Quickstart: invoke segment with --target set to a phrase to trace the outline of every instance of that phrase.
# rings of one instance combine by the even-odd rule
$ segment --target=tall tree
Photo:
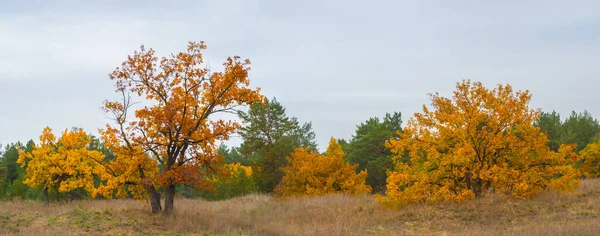
[[[272,192],[279,183],[284,174],[281,168],[288,164],[286,158],[295,149],[299,147],[306,147],[312,150],[316,150],[315,134],[313,133],[311,123],[305,123],[301,126],[296,117],[286,117],[285,108],[274,98],[270,101],[266,99],[265,103],[257,103],[252,105],[248,112],[240,112],[239,117],[243,120],[244,124],[239,133],[244,140],[240,147],[239,152],[254,163],[254,175],[260,191],[267,192]]]
[[[387,113],[382,120],[376,117],[371,118],[357,126],[357,130],[350,141],[347,145],[341,144],[345,151],[348,153],[346,159],[353,164],[358,164],[358,170],[368,170],[367,182],[375,192],[385,191],[386,179],[386,171],[393,169],[392,153],[385,146],[386,141],[398,137],[397,131],[402,131],[401,125],[402,121],[400,112],[395,112],[392,114]]]
[[[123,197],[128,195],[126,189],[138,199],[150,199],[153,214],[162,211],[160,190],[165,192],[164,213],[169,216],[173,211],[176,184],[182,184],[201,189],[210,183],[205,179],[207,174],[224,172],[218,165],[223,162],[223,157],[218,155],[216,141],[225,140],[239,128],[238,122],[215,118],[215,113],[234,112],[241,106],[258,102],[262,99],[258,89],[249,88],[250,81],[248,77],[249,60],[242,60],[237,56],[227,59],[224,64],[224,71],[213,73],[203,66],[203,50],[207,49],[203,42],[189,42],[187,50],[167,57],[157,58],[153,49],[147,49],[143,46],[111,73],[109,78],[116,82],[116,90],[123,98],[119,101],[106,101],[103,109],[114,117],[114,125],[109,125],[101,132],[104,142],[114,153],[117,158],[107,164],[109,175],[105,175],[107,182],[96,191],[110,198],[115,195]],[[144,106],[136,109],[131,93],[144,100]]]
[[[458,83],[452,98],[445,98],[436,93],[431,95],[432,109],[424,106],[422,113],[416,113],[409,121],[399,139],[392,139],[387,145],[395,155],[396,170],[390,173],[387,180],[386,196],[377,198],[382,202],[394,206],[408,202],[450,200],[461,201],[473,198],[491,189],[518,198],[525,198],[539,193],[549,185],[559,191],[572,191],[579,185],[578,172],[572,164],[580,158],[572,152],[574,145],[562,145],[556,153],[548,148],[546,135],[531,124],[539,117],[539,112],[528,107],[532,95],[527,91],[514,91],[510,85],[500,85],[492,90],[485,88],[482,83],[466,80]],[[409,151],[410,158],[408,162],[399,161]]]

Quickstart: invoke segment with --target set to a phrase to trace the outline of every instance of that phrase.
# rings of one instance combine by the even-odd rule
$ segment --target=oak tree
[[[278,186],[275,193],[283,197],[326,195],[324,194],[339,192],[351,194],[359,194],[370,193],[371,187],[365,183],[367,175],[367,171],[363,170],[358,173],[354,172],[358,165],[352,165],[344,162],[345,153],[343,152],[341,147],[335,139],[331,138],[326,154],[322,155],[315,151],[311,151],[307,148],[297,148],[288,158],[289,165],[283,168],[284,175],[279,186]]]
[[[161,211],[161,191],[165,193],[164,211],[168,216],[172,213],[176,185],[181,184],[200,189],[210,185],[206,175],[225,171],[219,167],[224,158],[217,154],[216,141],[227,140],[241,125],[236,121],[220,119],[214,115],[220,113],[236,113],[238,107],[262,101],[262,97],[257,89],[249,88],[250,82],[248,75],[250,60],[241,60],[238,56],[227,58],[224,64],[223,72],[212,72],[205,66],[202,51],[207,48],[203,42],[189,42],[187,50],[167,57],[158,58],[153,49],[147,49],[143,46],[112,72],[109,77],[116,82],[116,92],[120,94],[121,100],[104,102],[104,110],[111,115],[114,120],[113,125],[108,124],[101,132],[105,145],[113,151],[116,158],[107,164],[106,182],[96,193],[111,197],[132,194],[138,199],[150,199],[153,214]],[[135,99],[140,99],[141,104],[136,103]]]
[[[396,169],[388,174],[386,197],[378,196],[378,200],[393,206],[412,202],[450,200],[461,201],[473,198],[491,190],[497,191],[516,198],[525,198],[539,193],[549,186],[559,191],[569,191],[577,187],[579,182],[577,171],[572,164],[579,159],[573,152],[575,145],[562,145],[556,153],[548,148],[546,135],[532,125],[541,112],[528,107],[532,95],[527,91],[514,91],[510,85],[500,85],[491,90],[484,87],[482,83],[466,80],[458,83],[452,98],[441,97],[438,93],[431,94],[432,108],[423,105],[423,112],[417,113],[410,120],[398,139],[391,139],[387,145],[395,155]],[[411,158],[406,162],[400,161],[406,150]]]
[[[17,161],[22,167],[26,167],[26,176],[24,183],[33,188],[42,188],[46,205],[49,201],[49,191],[68,192],[77,189],[82,188],[89,192],[95,191],[94,180],[95,177],[103,175],[104,169],[101,164],[104,158],[103,154],[96,150],[89,150],[88,147],[91,142],[91,138],[82,130],[65,130],[59,138],[55,137],[51,128],[46,127],[43,131],[40,137],[40,142],[34,146],[32,152],[27,152],[19,148],[19,157]]]
[[[598,141],[588,144],[584,149],[580,151],[580,153],[582,160],[579,167],[583,175],[590,178],[595,178],[600,176],[600,140],[596,140]]]

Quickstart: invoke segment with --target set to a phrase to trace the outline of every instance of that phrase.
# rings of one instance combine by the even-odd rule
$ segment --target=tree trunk
[[[472,190],[471,181],[471,175],[468,168],[467,168],[465,176],[466,184],[466,188],[473,191],[474,192],[473,188]]]
[[[44,187],[43,192],[45,205],[48,206],[49,206],[49,196],[48,187]]]
[[[165,207],[165,215],[169,216],[173,213],[174,205],[175,187],[175,185],[168,185],[170,186],[166,187]]]
[[[152,209],[152,213],[155,214],[160,213],[162,209],[161,206],[161,202],[160,195],[153,186],[148,186],[147,188],[151,198],[151,201],[150,201]]]
[[[477,197],[481,197],[482,193],[482,179],[479,177],[477,177],[475,181],[474,188],[474,192],[476,196]]]

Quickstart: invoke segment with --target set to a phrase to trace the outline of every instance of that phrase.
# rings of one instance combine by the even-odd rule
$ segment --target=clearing
[[[286,200],[277,200],[267,195],[250,195],[225,201],[213,202],[196,199],[176,199],[174,216],[167,218],[150,214],[148,205],[132,200],[89,200],[58,204],[45,207],[42,202],[19,201],[0,201],[0,235],[210,235],[596,235],[600,234],[600,179],[584,180],[576,193],[557,194],[549,190],[531,200],[513,200],[492,194],[476,200],[464,203],[414,204],[398,210],[386,209],[376,202],[373,196],[357,196],[333,195]]]

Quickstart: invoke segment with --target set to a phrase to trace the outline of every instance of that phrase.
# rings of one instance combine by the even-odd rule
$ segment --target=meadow
[[[354,196],[339,194],[283,200],[275,199],[268,195],[253,194],[224,201],[208,201],[197,199],[177,199],[174,214],[169,217],[151,214],[147,205],[133,200],[85,200],[66,203],[56,203],[46,206],[41,202],[17,200],[0,202],[0,235],[213,235],[597,235],[600,231],[600,179],[589,179],[583,181],[575,193],[561,194],[548,190],[533,198],[525,200],[507,199],[500,195],[491,193],[481,198],[463,203],[447,202],[432,204],[412,204],[396,210],[385,208],[370,195]]]

